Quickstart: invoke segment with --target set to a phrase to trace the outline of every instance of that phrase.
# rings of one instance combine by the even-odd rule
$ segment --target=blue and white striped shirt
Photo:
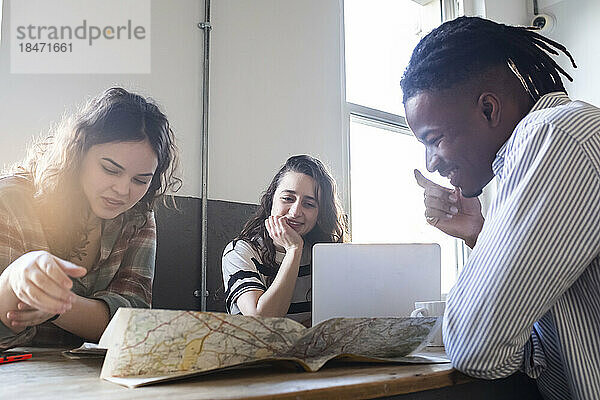
[[[580,101],[571,101],[563,92],[544,95],[517,126],[509,139],[498,152],[492,167],[499,183],[498,192],[473,251],[456,284],[448,296],[443,331],[446,350],[456,368],[472,376],[488,379],[505,377],[521,369],[536,380],[545,399],[600,399],[600,109]]]

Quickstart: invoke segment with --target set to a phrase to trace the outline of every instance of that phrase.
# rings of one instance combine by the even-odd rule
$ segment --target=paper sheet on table
[[[100,346],[108,349],[100,378],[126,386],[133,387],[234,367],[266,362],[292,361],[307,371],[316,371],[329,361],[335,359],[376,362],[436,363],[448,360],[421,355],[421,351],[440,323],[435,317],[415,318],[337,318],[325,321],[309,329],[294,321],[286,318],[267,318],[188,311],[120,308],[115,315],[100,340]]]

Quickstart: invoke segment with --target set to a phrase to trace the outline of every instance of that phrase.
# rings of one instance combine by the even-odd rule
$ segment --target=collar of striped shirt
[[[528,116],[537,111],[562,105],[569,103],[571,100],[565,92],[553,92],[542,96],[534,105],[528,113]],[[504,164],[504,156],[506,153],[508,148],[508,144],[514,136],[514,130],[512,136],[506,141],[498,151],[492,165],[492,170],[495,176],[502,177],[502,172]],[[515,128],[515,132],[518,126],[518,124]],[[523,120],[527,118],[526,116]]]

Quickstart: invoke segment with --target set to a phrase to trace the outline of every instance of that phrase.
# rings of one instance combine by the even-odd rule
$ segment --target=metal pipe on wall
[[[196,297],[201,297],[201,311],[206,311],[208,294],[207,285],[207,262],[208,212],[207,208],[208,200],[208,121],[209,99],[209,76],[210,34],[211,30],[210,19],[210,0],[205,0],[205,21],[198,24],[198,27],[204,31],[204,49],[203,80],[202,119],[202,146],[201,153],[202,169],[201,184],[202,186],[201,201],[201,286],[199,296],[195,293]]]

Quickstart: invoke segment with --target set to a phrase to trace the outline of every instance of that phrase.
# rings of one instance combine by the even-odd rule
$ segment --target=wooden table
[[[315,373],[299,372],[276,365],[271,365],[217,372],[197,377],[133,389],[129,389],[99,379],[103,358],[69,359],[62,355],[60,349],[20,348],[13,351],[34,353],[30,360],[0,365],[0,399],[100,399],[170,399],[240,399],[244,398],[261,399],[362,399],[393,396],[439,388],[448,388],[474,380],[453,369],[450,364],[409,365],[390,364],[332,363]]]

